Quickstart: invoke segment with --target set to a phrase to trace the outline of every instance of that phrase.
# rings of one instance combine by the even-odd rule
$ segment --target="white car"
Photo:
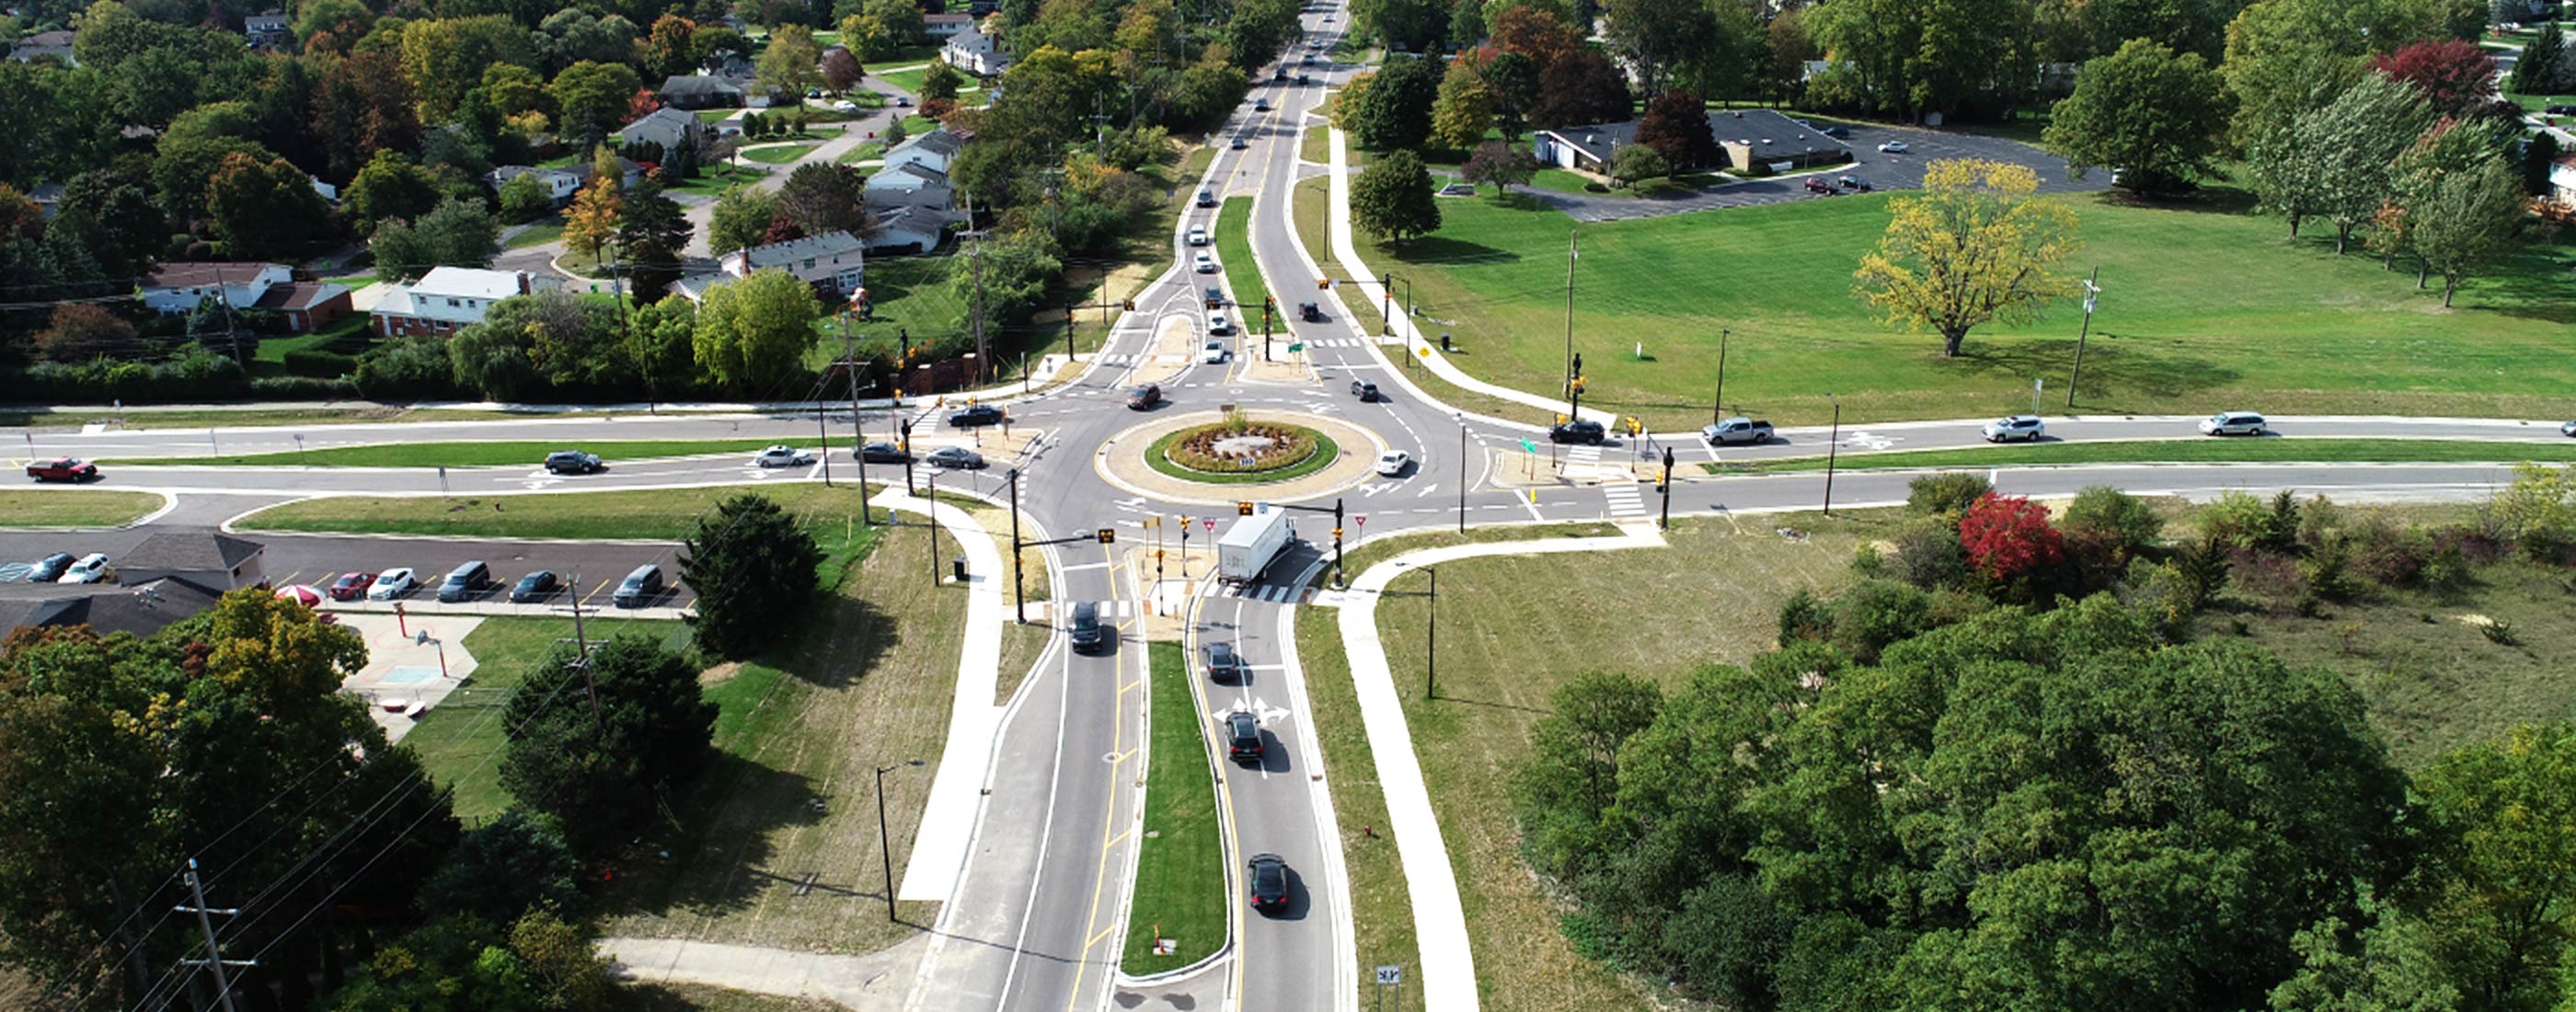
[[[1412,462],[1408,453],[1400,450],[1390,450],[1381,454],[1376,463],[1375,468],[1378,475],[1391,477],[1401,475]]]
[[[1187,244],[1194,247],[1205,246],[1210,242],[1209,234],[1204,226],[1194,226],[1189,229],[1186,238]]]
[[[1219,335],[1233,333],[1233,327],[1229,319],[1225,314],[1211,312],[1208,316],[1208,333]]]
[[[91,553],[72,563],[56,581],[61,584],[91,584],[101,582],[107,578],[109,557],[103,553]]]
[[[2202,434],[2215,436],[2234,435],[2260,436],[2266,432],[2266,420],[2260,414],[2249,412],[2222,412],[2201,421],[2197,427]]]
[[[751,460],[754,465],[765,468],[808,466],[814,462],[813,455],[782,445],[774,445],[763,450]]]
[[[2044,436],[2044,424],[2042,419],[2034,415],[2016,415],[2002,418],[1984,425],[1980,432],[1987,441],[1997,443],[2009,440],[2018,440],[2035,442]]]
[[[367,592],[368,600],[387,601],[406,595],[418,587],[415,571],[407,566],[384,570]]]
[[[1205,274],[1216,273],[1217,269],[1215,262],[1209,254],[1202,251],[1193,255],[1193,268],[1196,273]]]
[[[841,100],[833,103],[832,109],[837,112],[848,114],[858,112],[859,108],[854,102],[847,100]]]
[[[1877,151],[1884,153],[1899,154],[1908,153],[1910,149],[1908,144],[1901,140],[1891,140],[1877,145]]]
[[[1225,361],[1228,353],[1225,342],[1219,341],[1209,341],[1203,346],[1201,361],[1207,364],[1219,364]]]

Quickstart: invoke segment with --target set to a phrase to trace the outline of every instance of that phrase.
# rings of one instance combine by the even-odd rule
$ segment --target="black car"
[[[1003,421],[1004,413],[998,407],[984,404],[974,404],[950,412],[946,417],[946,424],[951,427],[962,428],[998,424]]]
[[[1203,208],[1210,208],[1218,206],[1218,202],[1212,191],[1207,189],[1200,190],[1196,199],[1196,206]]]
[[[1311,81],[1310,76],[1305,73],[1298,73],[1294,79],[1294,83],[1300,86],[1310,85]]]
[[[1203,651],[1208,676],[1212,681],[1241,683],[1249,673],[1240,655],[1235,652],[1229,643],[1210,643]]]
[[[1351,394],[1362,402],[1375,402],[1382,399],[1382,395],[1377,385],[1372,382],[1354,379],[1350,383],[1349,389]]]
[[[56,581],[77,558],[69,553],[58,552],[47,556],[33,564],[27,576],[27,582],[36,583],[51,583]]]
[[[1601,445],[1606,439],[1606,429],[1600,422],[1584,419],[1576,419],[1553,426],[1549,431],[1551,442],[1563,444]]]
[[[1859,177],[1848,175],[1843,175],[1837,181],[1840,186],[1849,188],[1857,192],[1870,192],[1873,188],[1869,182]]]
[[[1298,307],[1299,318],[1306,322],[1323,322],[1325,318],[1317,302],[1301,302]]]
[[[1159,385],[1147,384],[1131,390],[1126,400],[1127,407],[1133,410],[1148,410],[1160,404],[1164,398]]]
[[[2550,115],[2576,115],[2576,104],[2550,104],[2545,109],[2545,114]]]
[[[1819,132],[1826,136],[1839,139],[1847,139],[1850,135],[1849,129],[1841,125],[1829,125],[1818,128]]]
[[[524,575],[512,588],[508,599],[515,603],[526,603],[544,600],[558,591],[558,578],[552,571],[540,570]]]
[[[1234,711],[1225,716],[1228,758],[1233,761],[1259,763],[1263,755],[1263,742],[1257,717],[1251,713],[1243,711]]]
[[[480,561],[471,561],[458,566],[448,574],[437,591],[437,600],[449,603],[467,601],[494,584],[489,565]]]
[[[1288,900],[1288,868],[1283,858],[1273,853],[1256,854],[1247,861],[1247,884],[1250,902],[1255,909],[1268,911],[1284,909]]]
[[[1076,652],[1088,653],[1098,650],[1106,641],[1105,628],[1099,620],[1096,603],[1088,601],[1074,603],[1068,625],[1068,640]]]
[[[1218,286],[1207,286],[1204,290],[1204,296],[1203,301],[1208,308],[1221,308],[1227,303],[1224,294]]]
[[[578,450],[559,450],[551,453],[545,458],[544,467],[547,472],[559,474],[586,474],[601,470],[604,464],[599,456]]]
[[[960,447],[942,447],[926,455],[923,459],[928,464],[951,470],[980,469],[986,466],[985,460],[977,452]]]
[[[863,445],[858,452],[861,461],[869,463],[905,463],[912,458],[894,443],[872,442]]]

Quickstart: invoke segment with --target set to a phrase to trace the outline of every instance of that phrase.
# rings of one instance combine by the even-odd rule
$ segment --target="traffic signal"
[[[1120,308],[1124,311],[1133,311],[1136,307],[1135,301],[1131,298],[1122,301]]]
[[[1329,290],[1332,286],[1332,280],[1328,278],[1320,278],[1317,283],[1318,290]]]
[[[1254,503],[1247,501],[1238,501],[1237,506],[1239,516],[1251,516],[1254,512]]]
[[[1111,528],[1101,528],[1097,530],[1097,542],[1104,545],[1115,543],[1117,533]]]

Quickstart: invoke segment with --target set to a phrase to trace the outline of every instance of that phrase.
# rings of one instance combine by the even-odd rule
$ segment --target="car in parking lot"
[[[1255,854],[1247,862],[1247,891],[1251,907],[1265,912],[1284,909],[1288,901],[1288,868],[1284,859],[1274,853]]]
[[[975,404],[960,408],[949,413],[946,417],[946,423],[949,427],[960,428],[998,424],[1003,420],[1004,414],[1001,409],[992,405],[982,404]]]
[[[1828,181],[1819,177],[1807,177],[1802,184],[1803,188],[1806,192],[1833,195],[1839,192],[1838,188]]]
[[[813,464],[815,459],[812,454],[783,445],[774,445],[764,449],[753,459],[752,463],[763,468],[806,466]]]
[[[1877,150],[1882,153],[1899,154],[1910,153],[1910,146],[1903,140],[1890,140],[1877,145]]]
[[[365,598],[369,589],[376,579],[375,574],[364,572],[349,572],[341,575],[329,586],[326,592],[332,600],[343,601],[361,600]]]
[[[1298,307],[1298,312],[1300,319],[1306,322],[1323,322],[1325,318],[1317,302],[1301,302]]]
[[[941,447],[922,458],[928,464],[948,470],[965,470],[980,469],[986,466],[986,462],[977,452],[961,447]]]
[[[481,561],[469,561],[458,566],[445,577],[437,591],[437,599],[442,602],[453,603],[467,600],[494,585],[489,566]]]
[[[2259,436],[2265,433],[2267,424],[2263,415],[2251,412],[2221,412],[2201,421],[2197,426],[2201,433],[2214,436],[2235,435]]]
[[[1375,402],[1382,399],[1382,394],[1378,386],[1373,382],[1355,379],[1350,381],[1349,388],[1351,395],[1363,402]]]
[[[1233,327],[1229,318],[1222,312],[1212,312],[1207,315],[1207,328],[1209,333],[1222,335],[1233,333]],[[1217,361],[1222,358],[1210,360]]]
[[[1207,675],[1212,681],[1240,683],[1248,673],[1248,668],[1229,643],[1213,642],[1203,648]]]
[[[1238,710],[1228,713],[1224,718],[1228,758],[1233,761],[1259,763],[1263,754],[1263,742],[1257,717],[1249,712]]]
[[[1191,226],[1186,235],[1187,245],[1195,247],[1209,245],[1210,241],[1209,234],[1205,226]]]
[[[32,583],[53,583],[76,561],[76,557],[67,552],[55,552],[32,564],[26,580]]]
[[[895,444],[884,442],[872,442],[863,445],[857,453],[862,463],[904,463],[912,458]]]
[[[1105,644],[1107,638],[1104,626],[1099,620],[1097,603],[1090,601],[1079,601],[1072,606],[1067,626],[1068,643],[1076,652],[1087,653],[1095,651]]]
[[[110,580],[112,572],[109,568],[109,558],[106,554],[94,552],[84,556],[69,566],[54,582],[64,584],[92,584]]]
[[[368,601],[389,601],[408,594],[417,588],[418,584],[415,571],[408,567],[398,567],[385,570],[378,574],[365,596]]]
[[[553,595],[558,589],[558,578],[551,570],[538,570],[525,575],[516,582],[510,591],[509,600],[515,603],[529,603],[543,600]]]
[[[663,577],[657,565],[645,564],[630,572],[612,595],[612,603],[619,607],[632,608],[645,606],[660,596],[664,589]]]
[[[1160,404],[1164,397],[1159,385],[1147,384],[1130,390],[1126,402],[1127,407],[1132,410],[1148,410]]]
[[[1193,254],[1192,262],[1194,271],[1201,274],[1209,274],[1216,273],[1218,267],[1209,252],[1201,251]]]
[[[2016,415],[1994,420],[1981,427],[1981,434],[1987,441],[1997,443],[2009,440],[2036,441],[2044,435],[2044,423],[2040,417],[2033,415]]]
[[[1843,175],[1837,181],[1838,185],[1848,188],[1857,192],[1869,192],[1874,188],[1868,181],[1860,177],[1849,175]]]
[[[25,469],[27,475],[38,482],[49,481],[80,482],[94,480],[100,476],[96,465],[74,458],[64,457],[51,460],[31,462]]]
[[[601,470],[604,464],[599,456],[579,450],[559,450],[548,454],[544,463],[545,471],[557,474],[586,474]]]
[[[1552,442],[1562,444],[1601,445],[1606,439],[1606,429],[1601,422],[1586,419],[1576,419],[1556,424],[1549,429],[1549,436]]]
[[[1376,461],[1375,470],[1378,475],[1391,477],[1401,475],[1412,462],[1408,452],[1400,450],[1389,450],[1382,453]]]

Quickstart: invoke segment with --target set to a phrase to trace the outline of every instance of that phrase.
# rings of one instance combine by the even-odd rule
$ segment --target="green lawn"
[[[227,456],[119,460],[128,465],[188,465],[402,467],[470,467],[541,463],[550,451],[566,448],[563,442],[498,441],[490,442],[408,443],[325,448],[307,451]],[[598,453],[612,467],[622,461],[756,451],[773,443],[765,440],[721,439],[717,440],[651,440],[605,441],[583,444],[583,448]]]
[[[841,154],[838,161],[842,163],[851,163],[882,158],[886,147],[881,141],[866,141]]]
[[[551,216],[535,222],[511,237],[504,245],[505,249],[519,249],[546,244],[560,239],[564,225],[560,217]]]
[[[1140,830],[1134,892],[1121,971],[1139,976],[1183,967],[1215,952],[1226,943],[1228,897],[1210,753],[1202,734],[1207,720],[1196,706],[1190,667],[1178,642],[1157,642],[1149,645],[1151,714],[1147,784]],[[1157,930],[1177,943],[1172,955],[1157,956],[1152,951]]]
[[[742,159],[773,165],[784,165],[798,160],[819,145],[809,143],[790,143],[748,148],[738,153]]]
[[[290,352],[320,350],[354,354],[364,349],[370,337],[369,316],[352,313],[319,330],[310,333],[264,337],[257,342],[250,367],[252,375],[285,375],[284,357]]]
[[[161,507],[164,497],[154,493],[96,490],[53,490],[15,489],[0,493],[0,528],[103,528],[124,526]]]
[[[464,497],[327,497],[285,504],[255,513],[238,523],[242,529],[330,533],[390,533],[448,537],[679,540],[693,531],[695,520],[726,499],[756,489],[745,486]],[[853,475],[836,463],[834,486],[805,483],[761,486],[755,490],[803,518],[818,531],[846,531],[860,513],[862,498]],[[881,465],[869,469],[869,489],[879,489],[887,479],[900,480],[894,469]]]
[[[2079,406],[2086,414],[2196,413],[2237,404],[2275,412],[2560,416],[2576,410],[2576,364],[2564,352],[2576,311],[2562,282],[2576,255],[2568,239],[2527,248],[2491,276],[2466,282],[2453,310],[2365,254],[2336,257],[2317,229],[2293,243],[2282,222],[2199,206],[2147,208],[2089,196],[2074,198],[2086,243],[2069,269],[2101,268],[2102,308],[2093,321]],[[2034,378],[2061,384],[2071,364],[2080,314],[2068,305],[2032,326],[1979,328],[1956,360],[1940,358],[1937,337],[1902,333],[1879,324],[1852,291],[1851,270],[1885,228],[1887,194],[1584,225],[1575,291],[1575,350],[1587,353],[1588,403],[1666,427],[1698,423],[1715,373],[1718,328],[1732,328],[1728,387],[1743,410],[1792,424],[1825,420],[1828,390],[1841,395],[1846,421],[2006,414],[2025,404]],[[1396,248],[1371,248],[1372,263],[1413,279],[1421,311],[1463,336],[1458,364],[1480,378],[1532,391],[1553,391],[1563,364],[1569,219],[1529,200],[1443,200],[1444,226],[1436,235]]]
[[[505,810],[512,800],[498,782],[498,762],[506,740],[501,710],[508,697],[561,640],[574,636],[571,618],[488,617],[463,639],[461,646],[477,660],[476,670],[437,707],[425,714],[401,742],[416,752],[435,781],[454,790],[455,811],[470,825]],[[584,620],[584,634],[596,638],[643,634],[675,647],[687,643],[686,626],[670,621],[593,618]]]
[[[712,198],[733,185],[753,182],[768,174],[770,170],[756,164],[739,166],[722,164],[702,167],[699,175],[670,188],[670,192],[695,194]]]
[[[2309,462],[2389,463],[2404,462],[2576,462],[2576,440],[2559,443],[2513,443],[2431,440],[2314,438],[2306,439],[2201,439],[2189,440],[2087,441],[1936,450],[1855,453],[1839,455],[1838,469],[1872,469],[2017,466],[2096,463]],[[1828,459],[1820,456],[1700,465],[1709,472],[1822,471]]]
[[[886,71],[870,71],[869,75],[903,92],[915,95],[919,95],[926,70],[926,66],[917,68]]]
[[[1299,156],[1302,160],[1318,164],[1330,164],[1329,124],[1318,123],[1309,127],[1301,134],[1299,150]]]
[[[714,123],[730,118],[743,110],[727,107],[701,110],[695,111],[695,115],[702,123]]]
[[[2527,94],[2511,92],[2504,92],[2503,98],[2517,103],[2530,113],[2541,113],[2550,105],[2576,105],[2576,93],[2544,94]],[[2562,126],[2570,117],[2560,116]]]
[[[1253,202],[1251,197],[1228,197],[1220,207],[1212,237],[1218,263],[1237,303],[1240,327],[1247,336],[1259,325],[1259,314],[1270,294],[1249,244],[1250,216]]]

